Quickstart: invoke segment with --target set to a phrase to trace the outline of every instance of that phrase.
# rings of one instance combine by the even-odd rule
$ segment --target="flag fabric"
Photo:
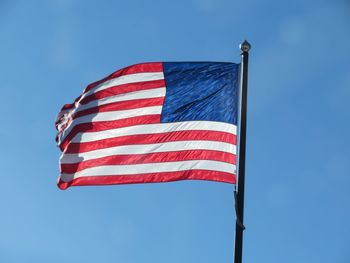
[[[161,62],[137,64],[117,71],[105,78],[87,86],[81,95],[71,104],[66,104],[59,113],[56,122],[57,133],[56,140],[62,152],[60,160],[60,176],[58,180],[58,188],[65,189],[71,186],[121,184],[163,182],[182,180],[207,180],[230,183],[236,183],[236,144],[238,109],[238,93],[240,64],[217,62]]]

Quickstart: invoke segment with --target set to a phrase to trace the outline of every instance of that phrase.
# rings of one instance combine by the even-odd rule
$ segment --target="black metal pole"
[[[234,263],[242,263],[243,234],[244,227],[243,223],[244,213],[244,199],[245,177],[245,166],[246,144],[246,129],[247,107],[247,94],[248,62],[249,52],[251,45],[245,40],[240,46],[242,52],[241,55],[242,59],[241,66],[241,100],[240,102],[241,106],[240,113],[239,148],[238,161],[238,182],[237,187],[238,187],[236,199],[236,212],[237,216],[236,223],[235,254],[234,259]]]

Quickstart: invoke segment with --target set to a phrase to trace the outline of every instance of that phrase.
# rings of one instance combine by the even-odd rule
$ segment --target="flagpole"
[[[249,52],[251,45],[245,40],[240,46],[241,52],[242,50],[241,57],[242,58],[241,65],[241,100],[240,119],[239,144],[238,183],[237,185],[238,189],[236,193],[236,216],[237,214],[236,223],[235,252],[234,259],[234,263],[242,263],[243,236],[244,224],[243,226],[244,210],[244,199],[245,177],[245,166],[246,144],[246,129],[247,107],[247,91],[248,69],[248,62]]]

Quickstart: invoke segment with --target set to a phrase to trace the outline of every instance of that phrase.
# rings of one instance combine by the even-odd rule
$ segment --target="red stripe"
[[[155,173],[141,174],[129,175],[107,176],[98,176],[82,177],[75,179],[70,182],[64,182],[60,180],[58,182],[58,187],[63,190],[71,186],[103,185],[131,184],[142,183],[155,183],[176,181],[183,180],[204,180],[222,182],[234,184],[236,183],[236,176],[230,173],[221,172],[217,171],[201,170],[189,170],[187,171],[169,172]]]
[[[145,90],[158,88],[165,87],[165,83],[164,79],[160,80],[150,81],[145,82],[131,83],[114,86],[111,87],[97,92],[90,95],[86,97],[79,102],[82,104],[86,104],[94,100],[100,99],[108,97],[126,93]]]
[[[151,124],[160,123],[160,114],[156,114],[152,115],[146,115],[129,118],[111,121],[92,122],[88,123],[84,123],[76,125],[70,132],[59,146],[62,152],[70,142],[74,136],[80,132],[94,132],[106,130],[119,128],[143,124]]]
[[[114,72],[108,76],[107,77],[95,82],[88,85],[84,92],[84,93],[92,89],[98,85],[106,81],[125,75],[138,73],[159,72],[163,72],[163,63],[159,62],[152,62],[150,63],[142,63],[129,66]]]
[[[71,174],[78,172],[82,170],[94,167],[108,165],[127,165],[147,163],[158,163],[182,161],[193,160],[210,160],[236,164],[236,159],[234,154],[220,151],[208,150],[187,150],[185,151],[164,152],[156,153],[140,154],[118,155],[104,157],[85,161],[79,163],[69,164],[61,164],[61,172]]]
[[[67,153],[78,153],[117,146],[137,144],[147,144],[168,142],[175,141],[205,140],[212,141],[217,141],[229,143],[236,145],[236,136],[232,134],[224,132],[217,131],[199,130],[190,130],[186,131],[179,131],[163,133],[155,134],[144,134],[132,135],[110,138],[91,142],[77,143],[71,143],[64,152]]]
[[[72,116],[72,120],[82,116],[91,114],[95,113],[112,111],[125,110],[140,108],[145,107],[155,106],[159,106],[163,105],[164,99],[164,97],[158,97],[160,98],[155,98],[139,99],[124,101],[116,102],[98,106],[86,109],[78,112]]]

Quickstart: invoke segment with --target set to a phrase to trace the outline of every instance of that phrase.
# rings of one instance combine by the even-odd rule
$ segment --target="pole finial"
[[[244,52],[249,52],[249,51],[251,47],[250,43],[246,40],[244,40],[244,42],[240,44],[240,49]]]

